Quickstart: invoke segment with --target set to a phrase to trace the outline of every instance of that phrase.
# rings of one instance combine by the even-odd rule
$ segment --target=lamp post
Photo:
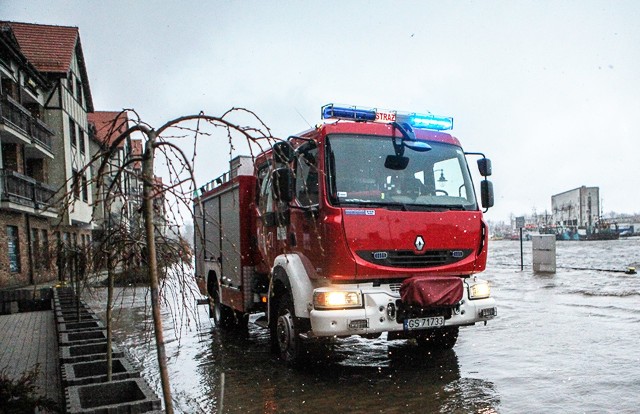
[[[440,176],[437,180],[441,187],[447,182],[447,180],[444,175],[444,170],[442,169],[434,169],[434,176],[435,178],[435,173],[439,171],[440,172]]]

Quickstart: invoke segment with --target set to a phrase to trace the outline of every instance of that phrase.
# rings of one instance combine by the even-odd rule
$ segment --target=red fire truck
[[[255,158],[238,157],[231,161],[231,171],[200,188],[194,200],[195,222],[196,277],[202,293],[209,298],[210,315],[221,330],[246,329],[250,314],[264,312],[255,322],[270,331],[272,349],[286,362],[294,364],[306,356],[311,342],[357,335],[370,339],[386,332],[389,340],[409,338],[425,349],[448,349],[455,345],[460,327],[488,321],[498,315],[488,282],[475,276],[486,268],[488,232],[471,178],[466,157],[476,157],[481,180],[480,190],[482,209],[493,206],[493,187],[487,176],[491,175],[491,162],[483,154],[464,152],[458,140],[446,131],[452,128],[453,118],[329,104],[322,108],[322,122],[315,128],[282,141]]]

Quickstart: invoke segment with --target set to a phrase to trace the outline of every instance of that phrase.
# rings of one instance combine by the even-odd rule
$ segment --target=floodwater
[[[485,276],[492,284],[492,293],[498,303],[498,317],[488,324],[462,328],[454,349],[439,355],[427,355],[405,341],[365,340],[354,337],[342,340],[322,363],[301,369],[287,368],[270,354],[268,332],[252,325],[248,337],[225,334],[217,330],[209,320],[206,306],[196,307],[191,297],[179,316],[165,309],[165,334],[172,390],[177,412],[192,413],[493,413],[640,413],[640,275],[625,275],[626,266],[636,265],[640,271],[640,237],[609,241],[580,242],[560,241],[556,243],[558,271],[554,274],[534,274],[531,269],[531,242],[524,242],[524,271],[520,271],[520,243],[516,241],[493,241],[490,245],[490,257]],[[144,291],[124,290],[119,296],[124,308],[118,315],[115,332],[118,341],[143,368],[143,376],[160,392],[155,349],[149,342],[148,326],[150,322]],[[102,292],[91,304],[97,312],[103,297]]]

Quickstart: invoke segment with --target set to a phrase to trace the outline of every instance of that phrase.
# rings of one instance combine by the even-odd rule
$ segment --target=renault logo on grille
[[[388,253],[386,252],[374,252],[373,255],[374,259],[379,260],[384,260],[388,258]]]
[[[416,239],[414,244],[417,250],[420,251],[424,248],[425,244],[423,237],[419,235]]]

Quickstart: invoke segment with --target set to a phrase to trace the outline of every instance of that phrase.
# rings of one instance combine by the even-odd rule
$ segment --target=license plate
[[[434,328],[443,327],[445,323],[444,316],[440,316],[436,317],[404,319],[404,330],[414,330]]]

